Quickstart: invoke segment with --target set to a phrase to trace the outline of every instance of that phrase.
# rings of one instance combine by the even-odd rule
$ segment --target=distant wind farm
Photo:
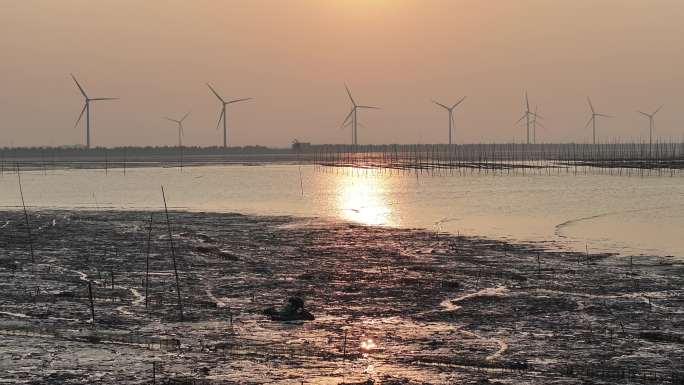
[[[515,122],[516,126],[522,124],[524,128],[523,143],[529,145],[539,144],[537,128],[542,128],[548,133],[554,126],[541,123],[545,117],[540,115],[538,103],[532,108],[528,92],[523,91],[523,115]],[[359,133],[359,128],[373,129],[360,123],[360,110],[381,110],[376,106],[358,103],[346,83],[344,89],[350,105],[349,109],[341,125],[341,129],[350,128],[350,138],[349,143],[353,146],[358,146],[362,144]],[[255,100],[251,97],[227,99],[210,83],[205,83],[209,90],[218,99],[220,108],[216,129],[222,129],[222,136],[221,147],[227,150],[231,145],[231,130],[240,130],[236,127],[229,127],[229,105]],[[91,97],[73,74],[71,76],[84,101],[82,109],[76,121],[75,128],[84,120],[85,130],[85,141],[83,145],[86,150],[93,146],[91,110],[93,102],[120,100],[115,97]],[[435,144],[457,145],[456,137],[462,138],[467,130],[477,130],[477,127],[471,127],[459,126],[457,134],[455,112],[466,99],[464,95],[453,104],[447,104],[432,98],[431,103],[447,112],[447,133],[444,137],[444,142]],[[611,143],[625,143],[630,140],[613,136],[609,139],[602,139],[598,130],[598,125],[600,118],[611,118],[612,116],[599,111],[595,108],[591,98],[587,97],[586,101],[590,111],[589,118],[583,129],[591,129],[591,144],[595,145]],[[680,139],[672,139],[654,138],[654,117],[661,110],[661,106],[650,113],[637,110],[637,113],[649,119],[648,134],[649,148],[653,148],[654,140],[661,143],[667,142],[678,143]],[[180,118],[164,117],[164,119],[176,124],[177,130],[177,145],[181,148],[184,134],[183,123],[189,113]],[[386,144],[400,143],[399,138],[387,137]],[[479,141],[471,142],[469,144],[486,143],[492,142],[482,135]],[[433,129],[429,127],[416,127],[421,131]],[[645,154],[649,157],[654,151],[650,149]],[[468,114],[467,108],[461,114]],[[468,144],[460,139],[460,144]],[[575,140],[568,143],[581,143]],[[309,138],[308,142],[312,142],[314,138]],[[435,131],[442,130],[435,127]],[[114,110],[111,114],[117,114]]]
[[[514,124],[524,126],[524,142],[488,143],[484,137],[480,143],[457,143],[455,112],[468,97],[464,96],[451,105],[432,99],[431,103],[447,112],[447,132],[444,143],[424,144],[400,144],[389,136],[385,145],[365,145],[360,142],[359,128],[373,129],[360,124],[360,110],[381,110],[377,106],[359,103],[345,83],[344,90],[350,106],[340,128],[351,128],[350,144],[297,143],[297,160],[324,165],[363,167],[382,167],[417,170],[439,168],[511,169],[547,167],[591,167],[665,169],[680,170],[684,161],[684,140],[654,138],[655,116],[662,110],[662,105],[650,113],[637,110],[638,114],[648,119],[648,142],[636,142],[615,137],[602,139],[598,130],[599,119],[613,117],[596,109],[590,97],[586,99],[590,114],[584,129],[591,128],[591,143],[553,143],[539,142],[537,128],[543,128],[547,133],[550,128],[541,122],[545,117],[541,115],[537,103],[533,108],[527,91],[523,91],[523,114]],[[48,153],[62,155],[61,163],[76,162],[77,167],[115,167],[115,158],[125,156],[119,163],[131,167],[148,164],[145,153],[155,162],[176,162],[182,167],[184,160],[186,165],[240,161],[245,154],[252,153],[257,157],[272,153],[263,161],[289,161],[292,156],[289,149],[273,149],[265,152],[259,145],[238,150],[230,146],[230,141],[229,120],[229,105],[255,100],[250,97],[227,99],[210,83],[205,83],[211,93],[219,100],[220,108],[216,129],[222,128],[222,141],[220,147],[212,148],[191,147],[184,150],[184,123],[190,114],[189,112],[179,118],[164,116],[164,120],[174,123],[177,130],[176,156],[168,158],[163,150],[123,148],[101,149],[88,155],[87,151],[91,151],[91,110],[93,102],[119,100],[112,97],[91,97],[73,74],[72,78],[84,100],[83,107],[76,122],[76,126],[85,118],[85,147],[66,151],[59,151],[42,148],[18,150],[2,148],[3,170],[6,163],[19,162],[31,168],[39,157],[44,164]],[[462,136],[467,127],[459,127],[458,134]]]

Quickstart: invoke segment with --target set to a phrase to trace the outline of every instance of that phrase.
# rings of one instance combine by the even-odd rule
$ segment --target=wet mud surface
[[[538,247],[416,230],[404,230],[286,217],[259,217],[230,214],[171,212],[169,217],[179,279],[182,321],[167,225],[164,212],[100,211],[43,211],[30,213],[31,238],[27,234],[22,211],[3,211],[0,220],[0,382],[23,384],[128,384],[155,383],[262,384],[453,384],[574,384],[679,383],[684,364],[684,267],[676,258],[626,257],[542,251]],[[269,307],[281,308],[292,296],[304,299],[304,307],[316,317],[314,321],[274,322],[262,313]],[[88,284],[92,287],[95,323],[91,319]],[[148,245],[150,215],[153,227]]]

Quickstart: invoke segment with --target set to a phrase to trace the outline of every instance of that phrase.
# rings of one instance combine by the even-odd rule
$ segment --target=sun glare
[[[338,196],[337,205],[342,217],[347,220],[368,225],[392,225],[391,220],[391,211],[387,203],[386,190],[385,186],[386,180],[382,177],[376,176],[362,177],[349,175],[336,178]]]

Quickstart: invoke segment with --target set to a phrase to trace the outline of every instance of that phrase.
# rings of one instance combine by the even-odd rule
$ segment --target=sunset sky
[[[429,102],[433,98],[447,104],[468,96],[456,114],[456,141],[461,142],[523,141],[524,127],[513,124],[522,114],[522,91],[527,88],[532,104],[538,104],[547,129],[538,129],[539,141],[589,141],[591,130],[583,128],[589,116],[586,97],[590,95],[597,109],[616,118],[600,120],[598,134],[601,139],[647,137],[647,121],[634,111],[650,111],[665,103],[656,123],[656,135],[681,138],[684,132],[684,1],[678,0],[272,0],[102,0],[2,0],[0,4],[0,146],[83,144],[85,126],[73,127],[83,101],[69,74],[74,73],[92,97],[121,97],[119,101],[94,104],[93,144],[97,146],[176,144],[175,126],[161,117],[179,117],[189,111],[184,142],[189,145],[219,145],[222,134],[215,129],[221,106],[205,85],[208,81],[228,98],[252,97],[256,100],[229,108],[230,144],[286,146],[295,138],[316,143],[349,143],[351,133],[339,127],[350,107],[343,87],[346,81],[360,103],[380,106],[381,110],[360,113],[359,143],[444,143],[447,139],[447,114]]]

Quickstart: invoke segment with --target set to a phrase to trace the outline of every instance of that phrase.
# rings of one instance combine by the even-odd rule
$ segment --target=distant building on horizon
[[[295,139],[292,143],[292,145],[291,147],[293,151],[303,151],[308,149],[311,147],[311,143],[309,142],[299,142],[299,141]]]

